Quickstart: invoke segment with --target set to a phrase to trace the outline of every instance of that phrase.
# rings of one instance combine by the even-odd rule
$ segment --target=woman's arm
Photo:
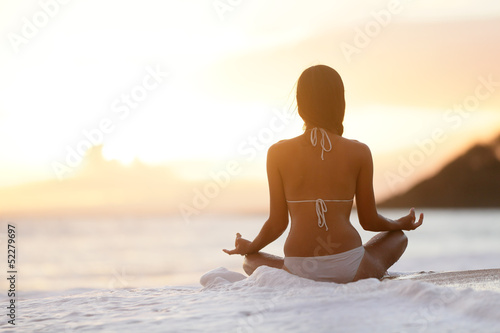
[[[229,254],[243,254],[256,253],[283,234],[288,225],[288,211],[282,179],[279,170],[279,151],[274,144],[268,151],[267,160],[267,173],[269,186],[270,200],[270,214],[268,219],[264,224],[256,238],[251,242],[242,238],[240,234],[237,234],[234,250],[223,250]]]
[[[371,153],[367,145],[361,144],[361,164],[357,180],[356,189],[356,204],[359,221],[364,230],[373,231],[410,230],[415,229],[421,225],[423,221],[423,214],[420,214],[418,222],[415,222],[415,212],[412,207],[409,214],[397,220],[393,220],[386,218],[378,213],[376,207],[373,188],[373,161]]]

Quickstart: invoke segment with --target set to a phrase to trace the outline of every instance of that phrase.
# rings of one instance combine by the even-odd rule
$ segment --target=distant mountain
[[[446,166],[434,176],[421,182],[406,192],[391,198],[378,205],[380,207],[415,207],[478,208],[493,207],[500,208],[500,136],[488,145],[476,145]]]

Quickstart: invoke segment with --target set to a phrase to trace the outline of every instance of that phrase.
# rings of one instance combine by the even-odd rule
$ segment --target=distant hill
[[[500,209],[500,136],[488,145],[476,145],[446,166],[434,176],[419,183],[405,193],[395,196],[381,203],[378,207],[417,207],[478,208],[495,207]]]
[[[48,180],[11,187],[0,188],[0,214],[1,218],[21,216],[131,216],[159,216],[175,214],[184,219],[204,213],[222,212],[227,213],[245,213],[260,212],[268,204],[266,184],[250,180],[241,180],[231,176],[223,169],[209,170],[214,173],[208,179],[192,180],[183,179],[168,166],[152,166],[136,160],[126,167],[117,161],[104,159],[102,155],[102,146],[96,146],[88,150],[81,166],[72,177],[61,180]]]

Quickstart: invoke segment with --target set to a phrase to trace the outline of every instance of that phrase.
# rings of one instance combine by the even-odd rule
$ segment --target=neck
[[[341,136],[342,135],[339,135],[337,131],[331,130],[327,128],[319,126],[305,125],[304,127],[304,131],[308,131],[313,129],[316,128],[321,128],[330,133]]]

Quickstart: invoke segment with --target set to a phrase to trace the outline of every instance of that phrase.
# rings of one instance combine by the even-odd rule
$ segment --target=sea
[[[222,252],[222,248],[232,248],[236,232],[241,233],[244,238],[253,239],[266,219],[266,215],[200,215],[187,221],[177,216],[154,217],[78,218],[24,218],[0,220],[0,268],[2,276],[0,284],[0,331],[11,329],[21,332],[500,332],[500,286],[492,284],[474,287],[447,287],[411,280],[383,280],[369,279],[347,284],[339,284],[306,280],[278,269],[262,267],[249,277],[243,274],[241,255],[230,256]],[[407,233],[409,241],[405,255],[388,271],[390,275],[500,268],[500,209],[424,209],[424,224],[418,229]],[[263,251],[282,256],[286,233],[267,247]],[[376,234],[360,229],[355,210],[350,218],[365,242]],[[404,210],[386,209],[379,212],[386,217],[397,218],[406,214]]]

